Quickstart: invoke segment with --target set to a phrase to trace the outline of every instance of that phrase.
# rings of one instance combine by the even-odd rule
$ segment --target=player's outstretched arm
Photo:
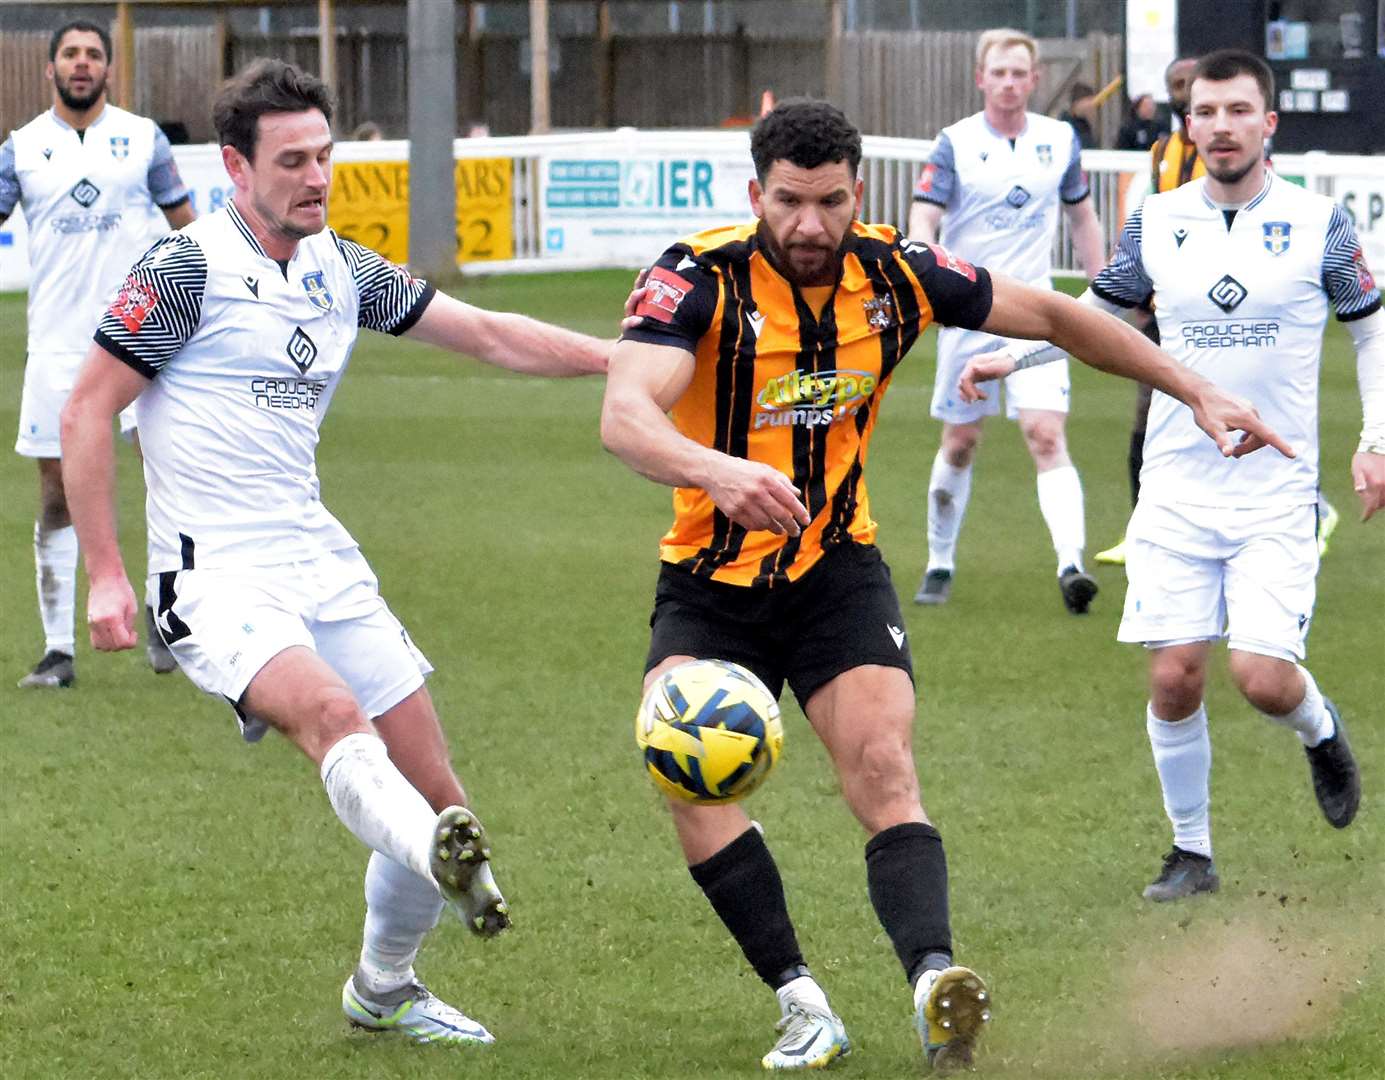
[[[1361,502],[1363,522],[1385,507],[1385,310],[1378,309],[1365,317],[1350,320],[1346,324],[1356,346],[1358,382],[1362,402],[1363,426],[1360,443],[1351,463],[1352,486]]]
[[[811,519],[788,478],[769,465],[723,454],[687,438],[676,429],[666,414],[687,389],[696,368],[693,354],[674,346],[623,340],[612,352],[601,418],[601,433],[604,446],[637,472],[662,485],[703,489],[727,518],[750,531],[763,530],[796,536]]]
[[[429,302],[416,323],[405,332],[406,336],[518,372],[546,376],[576,376],[605,372],[612,342],[595,338],[517,314],[488,311],[463,302],[440,292]]]
[[[1187,404],[1193,411],[1196,424],[1216,442],[1224,455],[1238,457],[1267,445],[1290,457],[1296,456],[1292,448],[1262,420],[1250,402],[1227,392],[1173,360],[1127,323],[1059,292],[1032,288],[1002,275],[992,274],[993,301],[990,315],[981,329],[997,335],[1048,342],[1096,369],[1144,382]],[[1245,433],[1238,441],[1233,432]]]
[[[113,435],[113,418],[142,392],[150,380],[98,345],[93,345],[61,416],[62,470],[67,502],[89,577],[88,622],[93,647],[104,652],[131,648],[137,644],[135,630],[136,600],[125,571],[117,542],[114,503],[115,479]]]
[[[1064,204],[1064,211],[1068,221],[1072,247],[1088,279],[1094,278],[1106,264],[1105,244],[1101,225],[1093,206],[1092,198],[1088,196],[1073,204]]]

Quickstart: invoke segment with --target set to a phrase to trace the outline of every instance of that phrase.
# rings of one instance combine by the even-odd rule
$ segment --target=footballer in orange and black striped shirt
[[[789,477],[811,519],[797,536],[746,528],[731,521],[702,488],[678,487],[674,495],[675,520],[661,544],[661,559],[718,581],[747,586],[771,586],[800,578],[826,551],[845,542],[873,543],[875,533],[863,473],[869,439],[893,371],[931,321],[975,329],[985,321],[992,305],[990,276],[935,245],[909,243],[893,227],[852,222],[838,252],[839,268],[835,284],[799,286],[784,275],[756,224],[714,229],[670,246],[651,270],[637,328],[625,331],[625,339],[692,351],[697,362],[690,384],[669,412],[676,429],[691,440],[736,457],[767,463]]]

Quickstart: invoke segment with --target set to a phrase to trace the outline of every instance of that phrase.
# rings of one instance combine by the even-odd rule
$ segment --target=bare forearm
[[[1148,384],[1186,403],[1190,402],[1192,393],[1206,381],[1164,353],[1141,333],[1120,319],[1083,306],[1084,318],[1056,318],[1048,341],[1091,367]]]
[[[63,479],[67,502],[89,577],[94,581],[124,578],[125,572],[118,545],[114,507],[115,471],[111,415],[102,416],[74,395],[62,413]]]
[[[633,470],[654,482],[673,487],[705,487],[709,458],[717,452],[683,436],[653,400],[643,395],[613,396],[608,393],[601,419],[601,435],[604,446]]]
[[[1075,216],[1071,233],[1073,248],[1088,280],[1093,279],[1105,265],[1105,246],[1100,223],[1094,212],[1088,207],[1086,212]]]
[[[908,235],[911,239],[929,243],[937,243],[942,206],[922,200],[916,200],[911,204]]]

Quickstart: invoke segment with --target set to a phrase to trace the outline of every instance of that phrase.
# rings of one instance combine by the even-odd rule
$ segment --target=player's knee
[[[1302,681],[1297,677],[1292,664],[1275,658],[1233,651],[1229,655],[1229,665],[1233,679],[1246,700],[1259,711],[1275,715],[1282,715],[1292,711],[1303,698]]]
[[[1179,719],[1194,713],[1202,702],[1204,689],[1204,675],[1201,665],[1176,658],[1165,658],[1153,666],[1151,673],[1151,697],[1156,715],[1166,719]]]
[[[873,808],[884,807],[902,800],[917,800],[918,794],[917,773],[908,741],[890,733],[865,737],[859,744],[851,764],[849,782],[853,792],[853,802],[858,813],[868,815]]]
[[[345,736],[354,732],[369,730],[365,716],[352,694],[345,687],[329,686],[321,689],[314,694],[308,708],[309,731],[305,733],[307,738],[319,744],[324,750]]]
[[[1040,469],[1056,468],[1067,464],[1067,452],[1064,428],[1060,422],[1047,418],[1043,420],[1026,422],[1022,426],[1022,432],[1032,457]]]
[[[952,468],[964,468],[970,465],[980,441],[980,428],[967,426],[950,430],[945,433],[942,443],[943,457]]]

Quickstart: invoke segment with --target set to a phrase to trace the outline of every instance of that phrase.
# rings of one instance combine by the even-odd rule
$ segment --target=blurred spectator
[[[1097,105],[1094,88],[1084,82],[1077,82],[1072,85],[1069,94],[1070,103],[1068,109],[1060,113],[1059,119],[1068,122],[1076,131],[1082,150],[1099,146],[1093,126]]]
[[[1154,144],[1158,137],[1169,130],[1160,117],[1153,97],[1149,94],[1142,94],[1135,99],[1117,137],[1116,148],[1124,150],[1146,150]]]
[[[185,123],[178,121],[168,121],[159,123],[160,128],[171,145],[184,145],[190,142],[189,132]]]
[[[489,137],[491,133],[488,124],[483,121],[472,121],[465,125],[465,138],[484,138]]]
[[[357,126],[351,133],[349,141],[378,141],[384,138],[383,132],[380,126],[372,121],[365,121]]]

